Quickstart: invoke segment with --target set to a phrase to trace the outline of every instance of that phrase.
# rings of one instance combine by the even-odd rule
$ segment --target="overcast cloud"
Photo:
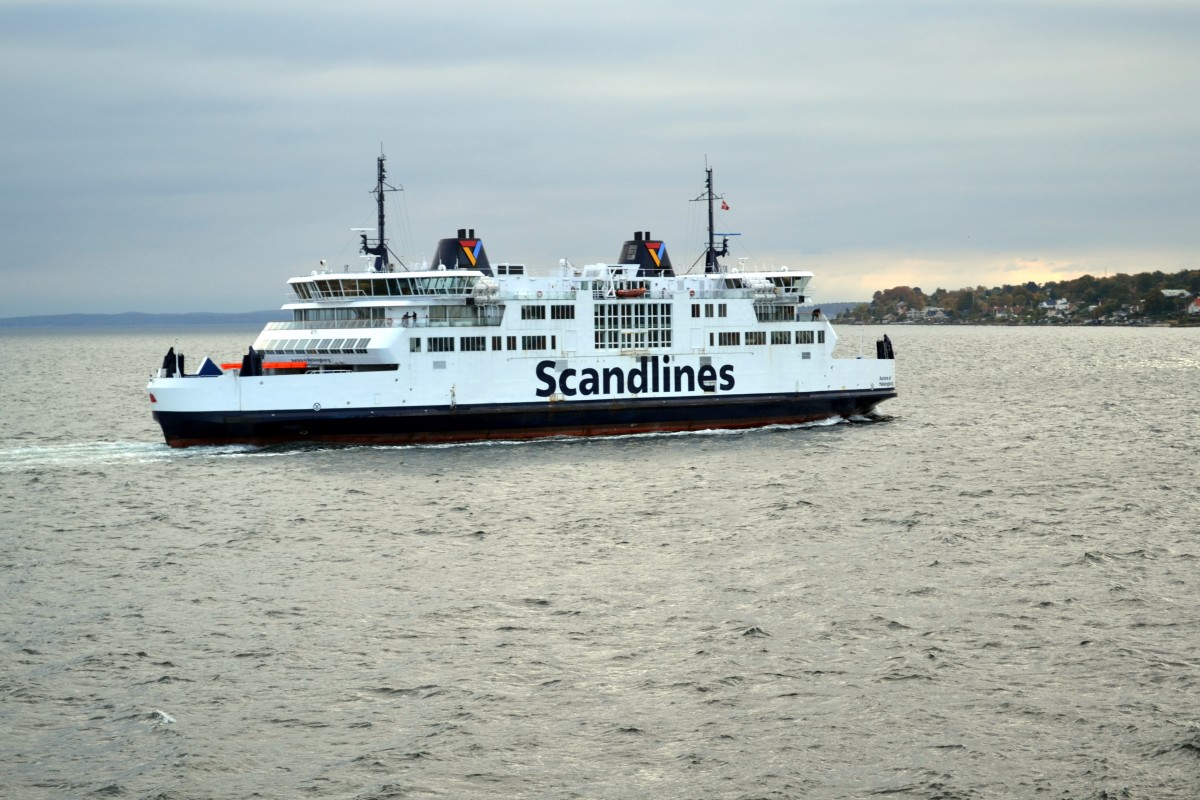
[[[868,299],[876,289],[904,284],[936,289],[1200,266],[1200,3],[1157,0],[799,0],[795,2],[456,2],[111,0],[0,2],[0,170],[0,240],[5,245],[0,316],[99,311],[245,311],[279,306],[288,276],[310,272],[320,260],[359,266],[353,227],[373,225],[374,159],[383,145],[392,183],[406,190],[389,201],[392,248],[416,263],[431,256],[436,239],[468,226],[484,238],[491,260],[527,262],[537,273],[567,257],[576,265],[616,259],[621,242],[637,229],[664,237],[678,272],[699,258],[704,234],[699,196],[706,156],[730,207],[718,225],[739,233],[733,255],[760,265],[813,270],[821,301]]]

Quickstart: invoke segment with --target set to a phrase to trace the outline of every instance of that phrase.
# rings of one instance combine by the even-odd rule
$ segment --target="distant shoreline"
[[[907,321],[899,322],[874,320],[860,321],[845,317],[830,320],[835,324],[842,326],[864,325],[898,327],[982,327],[1003,328],[1026,327],[1076,328],[1085,327],[1126,328],[1181,328],[1200,327],[1200,320],[1138,320],[1117,323],[1113,322],[1048,320],[1044,319],[1020,321],[1011,320],[997,321],[975,319],[967,320],[919,321]]]
[[[193,312],[177,314],[129,312],[117,314],[63,314],[0,318],[0,329],[29,328],[83,328],[92,327],[131,328],[237,325],[251,325],[260,327],[271,321],[281,320],[287,313],[277,310],[234,313]]]

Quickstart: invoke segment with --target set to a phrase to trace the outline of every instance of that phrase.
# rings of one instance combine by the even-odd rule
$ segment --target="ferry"
[[[616,262],[575,266],[565,260],[538,276],[519,263],[490,263],[481,238],[469,227],[439,241],[432,260],[413,270],[391,251],[385,236],[386,157],[377,159],[377,230],[361,234],[362,270],[336,272],[326,267],[288,281],[290,320],[268,323],[238,362],[220,363],[206,356],[191,374],[182,355],[171,348],[147,386],[152,413],[170,447],[235,444],[328,443],[389,445],[738,429],[870,416],[878,404],[896,396],[894,350],[886,336],[876,342],[874,354],[834,358],[837,334],[828,317],[807,307],[812,272],[785,268],[757,272],[724,265],[729,234],[713,234],[713,202],[712,168],[705,168],[708,233],[703,269],[677,275],[662,240],[640,230],[622,245]]]

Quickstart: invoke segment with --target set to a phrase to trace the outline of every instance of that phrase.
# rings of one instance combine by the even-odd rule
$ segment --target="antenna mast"
[[[375,255],[374,271],[379,272],[388,271],[387,257],[390,251],[387,245],[385,230],[385,193],[389,191],[402,191],[402,186],[398,189],[386,183],[385,155],[381,152],[377,160],[377,184],[372,193],[376,196],[377,210],[377,230],[378,234],[375,245],[369,245],[367,233],[361,233],[362,242],[360,251],[365,255]]]
[[[714,199],[723,199],[723,196],[716,196],[713,190],[713,171],[706,161],[706,185],[705,193],[693,201],[705,200],[707,204],[707,245],[705,253],[705,273],[719,273],[721,269],[717,259],[722,256],[728,255],[728,239],[723,236],[721,247],[718,251],[715,243],[714,222]]]

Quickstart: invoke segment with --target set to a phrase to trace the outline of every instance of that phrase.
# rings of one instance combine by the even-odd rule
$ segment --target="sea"
[[[899,394],[872,420],[746,431],[441,446],[167,448],[152,419],[144,385],[170,345],[190,359],[237,360],[256,332],[253,328],[0,330],[0,798],[299,798],[812,798],[1200,798],[1200,328],[839,326],[841,354],[873,356],[875,338],[887,332],[896,347]]]

